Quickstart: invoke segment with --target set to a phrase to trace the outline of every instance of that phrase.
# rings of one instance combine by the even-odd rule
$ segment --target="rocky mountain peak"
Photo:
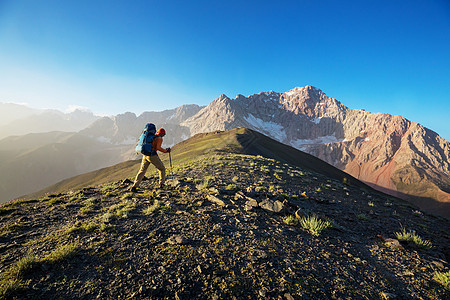
[[[336,116],[336,115],[344,112],[349,109],[335,99],[329,97],[319,89],[309,85],[304,87],[297,87],[287,92],[281,94],[280,102],[282,103],[284,109],[293,112],[297,115],[301,114],[311,118],[320,118],[326,116]]]
[[[226,101],[231,100],[227,95],[223,94],[222,94],[215,100],[220,101]]]

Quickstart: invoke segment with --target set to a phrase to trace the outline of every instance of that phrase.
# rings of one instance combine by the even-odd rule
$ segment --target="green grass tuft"
[[[159,200],[155,200],[153,204],[145,209],[143,210],[143,214],[148,215],[150,215],[154,213],[158,212],[161,206],[161,202]]]
[[[226,190],[233,191],[234,191],[238,190],[238,186],[235,184],[229,184],[226,188]]]
[[[75,255],[78,251],[78,247],[79,247],[77,243],[70,243],[68,244],[60,245],[60,246],[51,252],[51,253],[44,257],[42,261],[46,263],[53,264],[63,261]]]
[[[425,249],[429,249],[432,247],[432,243],[430,241],[424,240],[418,235],[413,231],[408,231],[404,228],[403,227],[401,232],[396,232],[395,234],[398,240],[400,240],[408,242],[408,243],[413,244],[421,248]]]
[[[26,288],[27,284],[22,281],[22,277],[32,271],[36,267],[39,262],[37,258],[31,255],[27,255],[17,261],[15,265],[14,265],[3,273],[0,279],[0,298],[3,299],[7,298],[13,293]]]
[[[311,234],[315,236],[319,236],[320,232],[325,229],[329,227],[331,227],[331,223],[329,221],[325,221],[320,219],[314,215],[313,216],[303,217],[300,220],[300,226],[304,229],[311,233]]]
[[[434,280],[444,286],[446,289],[450,289],[450,271],[446,271],[448,272],[436,272],[433,278]]]

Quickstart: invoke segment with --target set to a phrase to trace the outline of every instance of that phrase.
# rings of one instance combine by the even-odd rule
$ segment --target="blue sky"
[[[265,91],[285,92],[297,86],[313,85],[350,108],[399,115],[420,123],[450,140],[450,0],[329,1],[313,0],[282,1],[112,1],[46,1],[0,0],[0,102],[26,103],[34,108],[56,108],[64,111],[73,106],[87,107],[97,114],[116,114],[129,111],[139,114],[144,111],[170,109],[186,103],[205,105],[223,93],[233,98],[238,94],[248,95]]]

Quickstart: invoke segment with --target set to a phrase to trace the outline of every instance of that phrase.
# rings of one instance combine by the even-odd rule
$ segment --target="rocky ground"
[[[0,235],[1,297],[16,299],[93,299],[158,298],[175,299],[444,299],[449,297],[449,284],[436,275],[449,276],[449,220],[422,213],[403,201],[381,194],[376,194],[335,181],[314,173],[261,157],[232,154],[214,154],[177,167],[166,189],[155,189],[157,179],[152,169],[136,194],[128,192],[129,180],[31,200],[11,202],[0,207]],[[418,235],[423,243],[406,242],[395,235],[403,230]],[[325,228],[314,231],[306,226],[312,217]]]

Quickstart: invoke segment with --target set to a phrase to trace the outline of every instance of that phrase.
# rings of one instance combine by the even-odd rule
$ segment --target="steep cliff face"
[[[264,92],[246,97],[239,94],[234,100],[222,95],[182,124],[190,129],[190,135],[217,130],[226,130],[241,126],[253,129],[294,147],[316,156],[383,191],[406,198],[404,194],[433,199],[429,201],[450,202],[450,164],[449,143],[437,134],[417,123],[409,121],[403,117],[382,113],[372,113],[362,110],[349,109],[337,100],[329,97],[319,89],[311,86],[297,87],[285,93]],[[415,200],[419,204],[423,199]]]

